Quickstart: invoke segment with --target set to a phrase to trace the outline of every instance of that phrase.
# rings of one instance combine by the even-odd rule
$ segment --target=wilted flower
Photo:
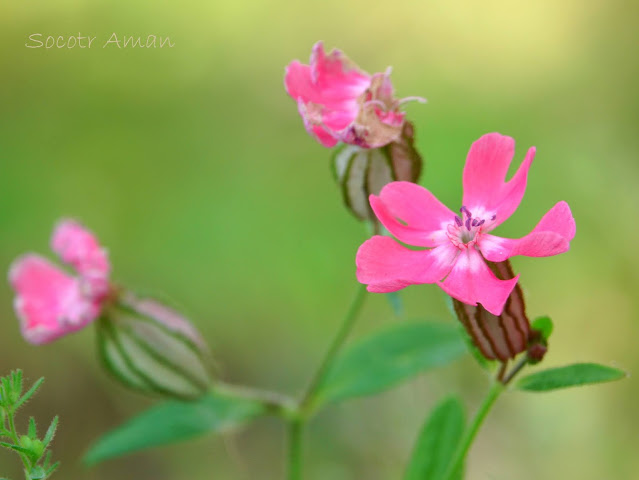
[[[69,275],[52,264],[46,259],[36,254],[27,254],[17,259],[12,265],[9,272],[9,280],[16,293],[14,306],[21,323],[21,331],[26,340],[34,344],[44,344],[69,333],[79,330],[98,317],[109,294],[109,280],[110,266],[106,251],[101,248],[93,234],[78,223],[72,220],[63,220],[56,226],[51,242],[51,247],[65,263],[69,264],[76,271],[76,275]]]
[[[505,178],[514,153],[514,139],[493,132],[482,137],[471,146],[463,174],[464,194],[459,216],[438,201],[427,189],[409,182],[393,182],[384,187],[379,196],[371,196],[370,203],[378,219],[401,242],[419,247],[431,247],[427,250],[411,250],[384,236],[374,236],[360,247],[356,259],[358,280],[367,285],[370,292],[389,292],[398,290],[412,284],[436,283],[453,298],[470,305],[480,304],[493,315],[499,316],[519,277],[500,281],[483,261],[500,262],[516,255],[539,257],[559,254],[567,251],[576,229],[569,206],[564,202],[560,202],[547,212],[531,233],[520,239],[501,238],[488,233],[507,219],[517,208],[525,192],[527,174],[535,152],[534,147],[529,150],[520,168],[507,183]]]
[[[298,104],[298,109],[308,132],[326,147],[332,147],[340,141],[365,148],[375,148],[383,146],[397,139],[402,131],[405,113],[399,111],[399,106],[407,100],[424,100],[416,97],[400,100],[395,98],[390,78],[390,69],[383,73],[369,74],[361,70],[340,51],[335,49],[327,55],[324,50],[322,42],[318,42],[313,47],[309,66],[294,60],[287,66],[285,76],[285,86],[288,93]]]

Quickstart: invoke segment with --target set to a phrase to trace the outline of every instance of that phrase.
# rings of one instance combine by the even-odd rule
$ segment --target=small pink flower
[[[298,109],[307,130],[324,146],[333,147],[339,141],[365,148],[376,148],[386,145],[399,137],[402,129],[405,114],[397,109],[402,103],[409,100],[424,100],[416,97],[399,100],[394,97],[393,88],[389,78],[390,68],[384,73],[377,73],[372,76],[361,70],[340,51],[335,49],[327,55],[324,50],[322,42],[318,42],[313,47],[309,66],[294,60],[287,66],[285,76],[285,87],[288,93],[298,104]]]
[[[427,189],[409,182],[392,182],[381,190],[379,197],[371,195],[370,203],[378,219],[400,242],[419,247],[431,247],[426,250],[411,250],[384,236],[374,236],[361,246],[356,256],[357,278],[372,292],[392,292],[413,284],[436,283],[449,295],[469,305],[480,304],[493,315],[500,315],[507,299],[520,276],[507,280],[498,280],[484,261],[500,262],[516,255],[535,257],[549,256],[567,252],[577,229],[567,202],[560,202],[547,212],[531,233],[519,239],[501,238],[488,233],[507,219],[515,211],[524,195],[528,171],[536,150],[531,147],[516,174],[506,183],[505,178],[514,153],[514,139],[494,133],[483,136],[473,144],[469,152],[463,174],[464,196],[459,216],[454,213],[436,199]]]
[[[68,275],[41,256],[34,254],[27,254],[18,258],[12,265],[9,272],[9,280],[17,295],[13,305],[21,322],[21,328],[24,338],[31,343],[38,344],[47,343],[69,333],[79,330],[98,317],[109,292],[109,278],[110,266],[106,252],[98,243],[93,234],[73,220],[62,220],[55,228],[51,243],[51,247],[64,262],[72,266],[77,272],[76,276]]]

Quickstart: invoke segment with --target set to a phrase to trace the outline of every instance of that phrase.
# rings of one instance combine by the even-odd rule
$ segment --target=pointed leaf
[[[36,439],[37,435],[37,429],[34,417],[30,417],[29,421],[28,432],[28,437],[32,439]]]
[[[54,435],[57,428],[59,418],[57,415],[52,421],[47,431],[43,440],[43,444],[46,448],[47,447],[53,438]]]
[[[521,390],[540,392],[582,385],[612,381],[621,379],[627,376],[626,372],[619,369],[602,365],[591,363],[581,363],[540,371],[522,378],[516,383],[516,387]]]
[[[26,402],[29,400],[42,384],[44,381],[44,377],[39,378],[34,384],[18,401],[15,406],[15,410],[16,410]],[[21,384],[21,379],[20,382]]]
[[[22,453],[31,457],[33,453],[30,449],[24,448],[20,446],[5,442],[0,442],[0,446],[17,451],[18,452]]]
[[[216,393],[209,393],[197,401],[189,402],[172,401],[151,408],[101,437],[89,450],[84,459],[87,464],[94,464],[115,457],[141,450],[182,441],[206,433],[214,433],[228,430],[265,413],[265,407],[258,402]]]
[[[349,398],[377,393],[431,368],[446,365],[464,354],[466,350],[464,342],[455,324],[423,322],[401,324],[374,334],[353,346],[338,358],[320,386],[316,395],[315,404],[332,402]]]
[[[60,464],[60,463],[61,462],[57,461],[47,469],[46,474],[47,479],[50,475],[56,471]]]
[[[455,453],[464,432],[464,408],[457,397],[451,397],[444,400],[433,409],[424,426],[415,445],[410,462],[403,480],[442,480]],[[461,475],[457,478],[461,479]]]

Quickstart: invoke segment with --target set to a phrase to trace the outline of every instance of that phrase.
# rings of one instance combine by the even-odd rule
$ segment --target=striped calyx
[[[453,298],[453,303],[456,314],[482,355],[489,360],[497,360],[504,362],[515,357],[522,352],[527,351],[531,360],[540,361],[545,353],[546,346],[536,331],[532,330],[525,309],[525,304],[521,287],[517,284],[506,301],[502,314],[497,316],[489,312],[480,304],[474,306],[463,303]],[[487,262],[493,273],[501,280],[508,280],[515,277],[508,260],[499,263]]]
[[[209,358],[208,349],[199,333],[186,318],[174,310],[153,299],[137,297],[129,292],[123,292],[103,314],[98,323],[98,349],[100,358],[104,366],[115,378],[128,387],[144,393],[184,399],[196,399],[211,388],[212,381],[208,368]]]
[[[383,186],[393,181],[402,181],[417,182],[422,168],[422,158],[414,147],[414,129],[411,123],[406,121],[403,127],[401,135],[394,141],[380,148],[367,149],[347,144],[337,149],[332,158],[332,167],[335,178],[341,189],[344,204],[358,219],[377,221],[369,203],[370,194],[378,195]]]

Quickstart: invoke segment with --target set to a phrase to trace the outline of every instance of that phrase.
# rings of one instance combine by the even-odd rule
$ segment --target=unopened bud
[[[128,387],[147,393],[153,393],[173,397],[191,399],[199,397],[211,387],[211,379],[207,366],[208,350],[201,336],[192,324],[183,315],[153,299],[139,298],[129,292],[125,292],[118,295],[99,321],[98,330],[99,354],[106,369]]]
[[[369,195],[374,194],[379,194],[383,186],[393,181],[402,181],[417,182],[422,168],[422,160],[414,145],[414,129],[411,123],[406,121],[403,126],[401,134],[396,140],[380,148],[364,148],[354,145],[345,145],[337,150],[332,160],[332,165],[335,178],[341,189],[344,203],[351,212],[359,219],[376,221],[376,217],[372,211],[369,202]]]
[[[530,323],[526,314],[523,293],[518,283],[511,293],[500,316],[496,316],[489,312],[480,304],[476,306],[465,304],[453,298],[455,312],[473,341],[484,357],[490,360],[499,360],[503,362],[513,358],[528,348],[531,334]],[[515,276],[508,260],[497,263],[487,262],[494,274],[501,280],[511,279]]]

